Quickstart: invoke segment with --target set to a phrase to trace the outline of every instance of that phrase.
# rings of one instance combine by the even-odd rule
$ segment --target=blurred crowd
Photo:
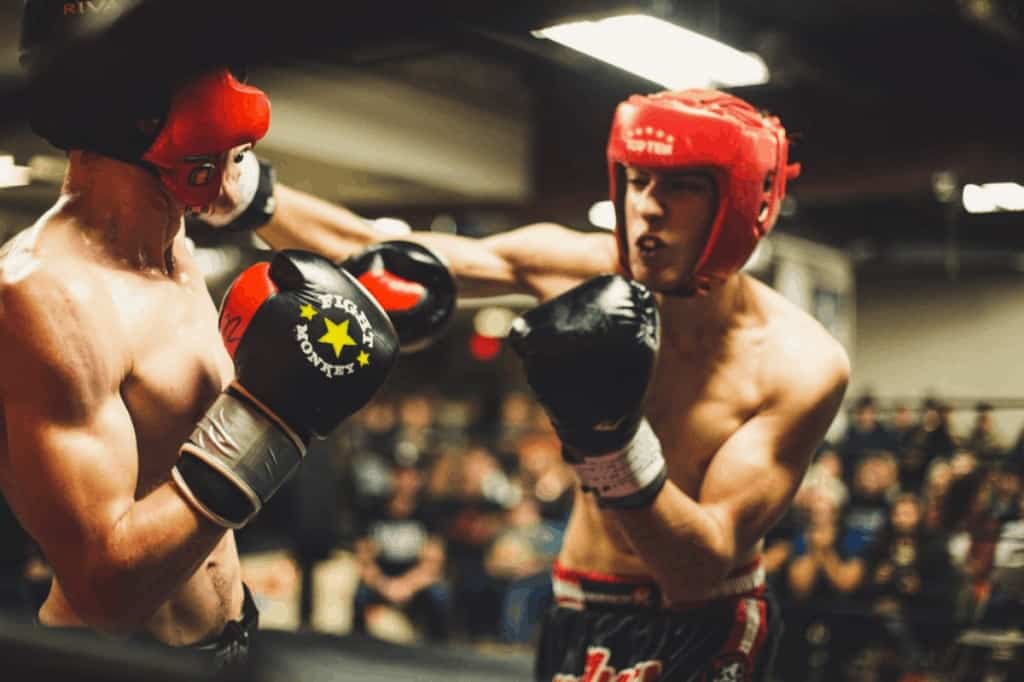
[[[489,402],[410,392],[376,398],[309,456],[294,482],[237,538],[242,555],[287,543],[305,569],[342,548],[352,553],[358,576],[352,604],[352,630],[373,633],[374,617],[392,618],[396,609],[406,616],[421,639],[528,644],[551,598],[550,568],[560,546],[572,503],[574,474],[562,460],[559,442],[543,412],[527,394],[512,391]]]
[[[1024,438],[1007,445],[994,430],[991,405],[977,404],[969,432],[957,434],[951,425],[949,406],[930,398],[915,413],[906,406],[896,406],[888,420],[880,419],[874,398],[865,395],[855,402],[847,430],[837,442],[823,444],[788,514],[772,531],[766,543],[766,563],[787,612],[788,633],[779,659],[786,679],[907,679],[908,673],[951,669],[956,666],[957,638],[967,628],[1001,631],[1024,624],[1024,534],[1022,485]],[[990,679],[976,669],[968,679]]]
[[[560,445],[545,416],[528,395],[509,392],[489,410],[470,400],[433,399],[421,393],[374,401],[339,433],[339,451],[352,454],[343,460],[344,499],[349,503],[343,534],[351,539],[359,567],[359,583],[354,604],[353,629],[362,629],[374,604],[402,605],[431,639],[452,637],[526,643],[551,599],[550,567],[558,551],[572,502],[574,475],[561,459]]]
[[[243,555],[277,547],[292,555],[302,577],[302,624],[309,625],[312,567],[342,549],[352,557],[357,576],[351,598],[351,630],[373,633],[373,620],[389,610],[402,613],[425,641],[480,641],[529,645],[551,600],[550,567],[558,551],[572,504],[575,475],[562,461],[559,442],[541,408],[526,393],[510,392],[490,400],[404,392],[378,397],[327,440],[316,444],[296,477],[237,538]],[[1024,622],[1024,532],[1022,484],[1024,438],[1008,444],[994,431],[991,405],[978,404],[968,433],[955,433],[948,406],[933,399],[916,408],[890,407],[882,420],[875,400],[866,395],[855,401],[843,436],[821,447],[791,508],[766,538],[764,562],[784,609],[787,629],[777,661],[780,680],[906,680],[909,672],[950,668],[954,641],[967,628],[1011,629]],[[0,564],[7,578],[0,581],[0,604],[9,609],[39,603],[47,584],[45,566],[9,517],[1,526],[10,529]]]

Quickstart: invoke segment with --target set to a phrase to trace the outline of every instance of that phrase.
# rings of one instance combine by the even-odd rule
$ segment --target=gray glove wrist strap
[[[202,476],[219,475],[244,495],[251,505],[251,511],[242,519],[226,511],[215,496],[199,492],[203,487],[176,466],[172,469],[173,480],[188,500],[204,515],[217,524],[229,528],[240,528],[253,518],[267,501],[298,467],[305,453],[305,444],[258,402],[237,386],[220,395],[196,426],[191,436],[180,448],[181,455],[194,457],[207,466]]]

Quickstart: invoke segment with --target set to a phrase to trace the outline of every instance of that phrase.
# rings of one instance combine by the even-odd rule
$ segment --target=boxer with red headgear
[[[13,512],[41,547],[55,574],[38,616],[40,624],[140,635],[171,645],[197,647],[223,663],[244,656],[258,619],[255,603],[242,583],[233,529],[244,526],[299,466],[311,438],[324,435],[367,402],[386,377],[397,355],[398,336],[382,308],[355,278],[320,256],[298,251],[282,252],[242,273],[226,294],[219,319],[184,233],[183,213],[206,210],[218,198],[224,176],[268,130],[270,106],[263,92],[239,82],[228,69],[217,69],[177,83],[139,85],[140,100],[116,104],[77,100],[51,80],[36,82],[32,94],[32,125],[50,141],[69,152],[69,168],[57,204],[0,250],[0,328],[6,343],[0,374],[0,487]],[[74,34],[85,13],[108,5],[79,2],[70,13],[63,2],[27,0],[23,44],[29,67]]]
[[[510,343],[522,358],[529,382],[548,413],[581,484],[554,574],[556,605],[545,623],[536,667],[538,680],[765,680],[780,616],[766,594],[760,556],[763,535],[787,508],[842,400],[850,370],[844,350],[816,321],[768,287],[739,271],[759,239],[774,226],[787,184],[799,170],[788,162],[788,137],[779,122],[736,97],[705,89],[632,97],[618,106],[608,146],[610,193],[617,215],[616,233],[582,233],[553,224],[536,224],[483,239],[415,232],[402,238],[443,254],[465,297],[525,291],[543,302],[512,325]],[[340,258],[381,239],[371,228],[282,187],[278,213],[260,232],[274,246],[304,246]]]
[[[714,282],[724,280],[744,266],[759,240],[776,224],[788,180],[799,174],[799,165],[787,164],[789,141],[777,118],[762,115],[741,99],[716,91],[694,90],[679,92],[665,92],[648,97],[634,96],[618,106],[607,148],[610,195],[616,211],[616,232],[621,268],[631,274],[638,255],[630,252],[624,201],[630,166],[653,172],[679,173],[689,171],[708,173],[718,198],[710,228],[698,257],[679,293],[706,291]]]

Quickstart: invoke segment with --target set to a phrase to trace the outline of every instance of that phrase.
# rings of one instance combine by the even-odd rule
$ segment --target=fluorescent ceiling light
[[[1002,183],[969,184],[965,185],[962,192],[962,202],[965,209],[968,213],[990,213],[1004,211],[1024,211],[1024,186],[1013,182],[1000,182]]]
[[[705,36],[657,18],[645,15],[622,15],[595,21],[582,21],[557,25],[534,32],[535,36],[552,40],[672,89],[694,87],[758,85],[768,81],[769,73],[764,61],[755,53],[745,53]]]
[[[588,212],[588,218],[591,224],[597,227],[610,230],[615,230],[616,219],[614,207],[610,200],[605,200],[594,203],[590,208]]]
[[[30,175],[28,167],[15,165],[13,156],[9,155],[0,155],[0,188],[18,187],[30,184]]]

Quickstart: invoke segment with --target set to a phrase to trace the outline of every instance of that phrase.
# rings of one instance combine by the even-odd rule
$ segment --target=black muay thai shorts
[[[783,630],[777,603],[766,589],[762,565],[758,560],[733,572],[709,601],[665,607],[658,586],[648,580],[626,576],[569,570],[556,563],[553,572],[555,602],[543,623],[535,666],[535,680],[546,682],[740,682],[767,680],[772,658]]]

